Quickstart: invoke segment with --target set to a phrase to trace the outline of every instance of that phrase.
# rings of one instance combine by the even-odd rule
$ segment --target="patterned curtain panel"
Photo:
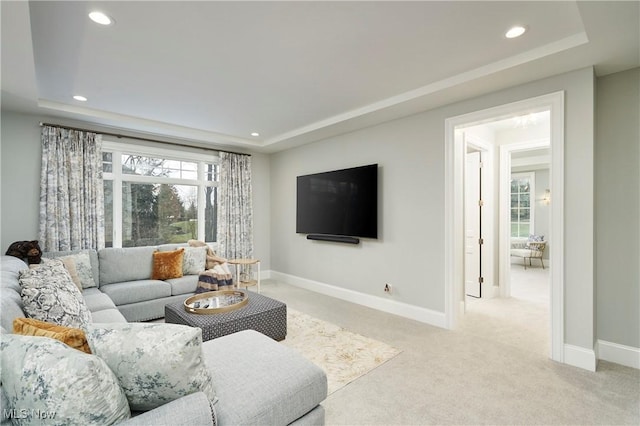
[[[246,258],[253,258],[253,236],[251,166],[251,157],[247,155],[220,152],[220,180],[218,204],[218,214],[217,239],[220,255],[229,259]]]
[[[42,143],[42,161],[40,207],[40,244],[43,251],[59,251],[83,249],[99,249],[105,247],[104,232],[104,205],[102,171],[101,136],[94,133],[80,131],[48,126],[43,126],[41,135]]]

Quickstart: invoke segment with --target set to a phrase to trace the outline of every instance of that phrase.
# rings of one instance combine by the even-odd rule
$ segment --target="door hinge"
[[[479,168],[482,169],[483,167],[483,162],[479,162]]]
[[[484,278],[483,277],[479,277],[478,281],[481,285],[484,281]]]
[[[484,240],[483,238],[479,238],[478,243],[479,245],[483,245],[484,244]]]
[[[484,201],[483,200],[479,200],[478,203],[478,204],[481,208],[484,204]]]

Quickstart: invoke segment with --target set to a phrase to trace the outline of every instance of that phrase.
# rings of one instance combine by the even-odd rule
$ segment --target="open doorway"
[[[552,248],[549,241],[550,221],[551,168],[550,145],[550,111],[546,109],[538,112],[514,112],[512,117],[462,127],[466,141],[483,140],[484,144],[492,147],[499,167],[493,168],[491,162],[484,168],[485,174],[491,174],[498,185],[485,187],[483,193],[498,192],[498,197],[483,196],[482,204],[489,209],[488,200],[496,200],[495,216],[484,217],[482,222],[487,229],[480,240],[485,242],[488,248],[494,250],[496,262],[483,265],[493,284],[494,292],[485,292],[485,296],[516,297],[521,299],[549,303],[549,255]],[[475,170],[467,174],[474,144],[467,144],[465,171],[465,233],[468,211],[475,212],[474,206],[470,208],[468,196],[476,190],[473,184],[469,185],[469,177],[475,176]],[[500,257],[497,247],[499,243],[508,244],[508,250],[503,250]],[[465,264],[468,264],[468,249],[465,245]],[[508,242],[500,240],[501,233],[508,236]],[[493,279],[493,270],[498,270],[497,279]]]
[[[501,155],[510,155],[510,167],[500,171],[504,176],[504,183],[509,185],[504,191],[509,193],[505,204],[501,206],[500,220],[509,222],[509,236],[509,266],[505,265],[502,289],[501,293],[506,297],[512,297],[534,303],[540,303],[548,307],[550,300],[550,253],[554,248],[550,236],[550,196],[552,191],[550,178],[551,172],[549,138],[544,136],[544,128],[548,129],[548,123],[543,118],[541,138],[512,143],[504,149]]]
[[[464,264],[465,310],[478,307],[481,302],[496,297],[513,297],[521,301],[538,304],[537,311],[548,317],[550,299],[549,258],[550,148],[550,110],[520,115],[515,111],[513,117],[459,127],[465,147],[464,182]],[[500,258],[497,253],[498,232],[493,231],[505,227],[510,236],[510,258]],[[501,280],[495,279],[494,271],[501,269],[502,262],[507,273]],[[507,166],[494,168],[494,151],[496,161],[501,155],[510,157],[498,164]],[[506,193],[497,198],[492,195],[506,186]],[[493,181],[500,182],[495,187]],[[534,244],[537,251],[532,251]]]
[[[549,273],[550,330],[547,334],[550,338],[550,358],[563,363],[564,318],[563,313],[563,231],[563,211],[564,101],[563,92],[546,95],[447,119],[445,128],[447,145],[446,156],[446,243],[445,248],[446,270],[445,274],[446,294],[446,315],[448,327],[454,328],[466,309],[466,295],[464,287],[465,255],[465,202],[464,198],[465,162],[467,147],[464,134],[472,127],[512,119],[526,120],[546,110],[551,118],[546,144],[549,149],[549,162],[554,173],[550,174],[549,239],[555,243],[547,261],[555,266]],[[498,271],[492,285],[498,288],[497,294],[501,296],[509,295],[511,235],[510,204],[497,202],[497,213],[493,220],[495,224],[493,232],[483,235],[485,242],[489,239],[493,241],[496,260],[488,268]],[[510,199],[511,150],[499,143],[494,160],[501,172],[500,178],[496,178],[493,191],[499,201]],[[522,151],[533,150],[534,147],[519,146]],[[509,180],[503,178],[505,168],[508,172]],[[530,144],[541,142],[534,139]]]

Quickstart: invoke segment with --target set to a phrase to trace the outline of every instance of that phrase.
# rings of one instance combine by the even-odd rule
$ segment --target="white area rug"
[[[298,352],[319,366],[326,372],[328,379],[328,394],[332,393],[398,355],[401,351],[386,344],[348,331],[338,326],[291,309],[287,307],[287,322],[288,328],[287,337],[282,343]]]

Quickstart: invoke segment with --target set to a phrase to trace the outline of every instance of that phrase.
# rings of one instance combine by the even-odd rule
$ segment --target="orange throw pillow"
[[[34,319],[30,318],[15,318],[13,324],[13,330],[14,334],[45,337],[52,338],[60,341],[75,349],[82,351],[88,354],[92,353],[88,344],[84,331],[80,329],[63,326]]]
[[[153,267],[151,279],[158,280],[164,280],[174,278],[179,278],[183,276],[183,264],[184,248],[173,251],[164,251],[166,252],[156,251],[153,254]]]

